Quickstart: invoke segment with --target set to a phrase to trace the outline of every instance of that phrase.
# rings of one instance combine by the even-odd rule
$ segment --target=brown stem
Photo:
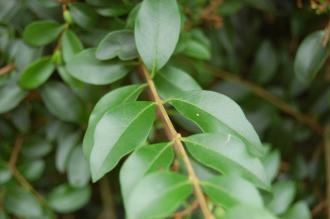
[[[327,215],[328,215],[327,218],[330,219],[330,124],[328,124],[326,128],[324,136],[325,148],[325,154],[326,168],[327,186],[327,205],[326,203]]]
[[[112,193],[109,185],[109,181],[107,177],[103,177],[100,181],[99,183],[99,187],[102,200],[103,204],[103,210],[102,214],[100,218],[117,218],[115,214],[115,209],[112,197]]]
[[[8,64],[5,66],[1,68],[0,69],[0,76],[10,73],[11,71],[15,69],[15,64],[11,63],[13,64]]]
[[[330,20],[329,20],[324,30],[324,35],[322,41],[322,46],[325,47],[327,46],[329,40],[330,34]]]
[[[176,153],[179,158],[182,158],[194,188],[194,191],[203,214],[205,219],[210,219],[214,217],[208,208],[207,203],[202,191],[199,180],[196,175],[194,171],[191,163],[181,140],[181,135],[175,130],[174,126],[169,117],[164,107],[163,102],[159,95],[157,91],[154,83],[148,71],[144,65],[141,65],[141,71],[145,78],[149,87],[149,91],[153,99],[157,106],[158,111],[161,118],[167,131],[166,131],[168,139],[174,142],[174,146]]]
[[[12,169],[16,169],[16,165],[19,153],[21,149],[21,147],[23,143],[23,137],[19,135],[19,137],[18,135],[15,141],[14,148],[13,148],[9,162],[10,168]]]
[[[195,201],[187,208],[179,212],[175,213],[174,218],[177,219],[181,219],[186,216],[191,214],[197,207],[198,209],[199,203],[197,200]]]
[[[241,78],[239,76],[235,75],[234,74],[223,70],[219,70],[214,67],[209,65],[205,65],[207,69],[211,70],[209,72],[215,76],[215,77],[219,77],[245,86],[255,94],[260,97],[269,102],[278,108],[282,111],[290,115],[300,122],[307,125],[318,134],[322,135],[324,131],[324,127],[320,124],[314,118],[309,115],[304,114],[293,108],[288,104],[280,98],[272,94],[261,87],[251,82]]]

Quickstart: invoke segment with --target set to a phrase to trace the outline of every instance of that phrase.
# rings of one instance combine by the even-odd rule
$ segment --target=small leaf
[[[96,126],[94,136],[94,143],[90,157],[90,163],[93,181],[95,182],[108,172],[114,168],[122,157],[138,146],[144,143],[150,131],[155,118],[155,107],[154,103],[146,102],[132,102],[130,103],[126,103],[112,108],[103,115]]]
[[[296,193],[296,189],[295,184],[291,181],[280,181],[275,184],[272,189],[272,195],[273,193],[272,199],[268,202],[267,207],[269,209],[273,212],[278,215],[284,213],[288,208],[294,199]]]
[[[160,94],[163,98],[167,98],[173,96],[178,93],[182,91],[202,90],[201,89],[201,88],[198,84],[189,74],[178,68],[171,66],[166,66],[156,75],[154,80],[157,88]]]
[[[184,142],[187,144],[187,148],[193,157],[206,166],[210,167],[226,175],[234,173],[238,174],[263,189],[269,189],[269,183],[264,169],[259,159],[254,157],[249,154],[243,142],[231,134],[219,133],[213,133],[199,134],[184,138]]]
[[[176,0],[159,1],[160,0],[144,0],[140,8],[136,19],[135,28],[135,39],[138,51],[147,68],[154,73],[163,67],[167,63],[175,48],[179,38],[181,21],[179,8],[177,4]]]
[[[23,162],[20,166],[19,164],[18,169],[23,176],[28,180],[32,182],[38,180],[42,175],[45,169],[46,165],[44,161],[40,159],[36,160],[30,160]]]
[[[18,86],[16,84],[8,83],[8,84],[1,87],[0,88],[0,113],[4,113],[9,111],[16,107],[22,100],[27,94],[27,92],[23,90]]]
[[[67,64],[67,69],[70,74],[77,79],[86,83],[97,85],[103,85],[111,83],[123,77],[131,70],[132,64],[115,61],[101,61],[96,59],[95,54],[95,49],[88,49],[84,50],[73,57]]]
[[[53,81],[43,86],[41,94],[42,99],[46,106],[49,111],[54,115],[60,119],[70,122],[80,122],[85,120],[86,116],[86,109],[84,105],[80,100],[70,89],[60,82]]]
[[[73,148],[79,144],[79,141],[81,136],[80,132],[66,132],[61,136],[60,136],[57,142],[57,147],[55,159],[55,165],[58,171],[61,173],[65,172],[68,162],[70,153],[71,153]]]
[[[94,134],[96,126],[99,121],[106,112],[113,107],[119,105],[119,104],[136,100],[139,95],[142,91],[145,85],[128,85],[130,86],[125,86],[114,90],[105,95],[98,101],[90,115],[87,130],[86,130],[83,142],[83,151],[87,159],[89,159],[90,155],[94,142]]]
[[[282,219],[310,219],[312,218],[311,213],[309,209],[309,208],[305,202],[301,201],[296,203],[282,216]]]
[[[330,48],[330,43],[325,48],[322,44],[322,40],[324,35],[324,31],[317,31],[307,36],[300,45],[297,51],[294,63],[294,68],[296,77],[302,82],[307,83],[315,77],[317,73],[325,62],[329,54]]]
[[[245,204],[257,207],[263,207],[263,202],[261,196],[258,191],[253,185],[241,178],[237,176],[233,175],[227,176],[219,176],[203,182],[202,183],[203,188],[212,201],[219,204],[227,209],[239,204]]]
[[[24,40],[30,44],[36,46],[42,46],[47,44],[55,40],[61,32],[63,30],[63,26],[53,21],[48,20],[46,21],[36,21],[32,23],[29,24],[25,29],[23,35]]]
[[[42,215],[42,209],[36,198],[33,195],[33,194],[27,191],[21,187],[14,185],[9,185],[11,186],[7,187],[4,199],[4,206],[7,211],[19,217],[24,217],[22,218],[31,217],[37,217]]]
[[[41,137],[36,135],[32,135],[23,142],[22,149],[22,154],[27,157],[30,158],[39,158],[44,156],[50,153],[52,146],[48,141]]]
[[[279,151],[275,150],[265,156],[262,160],[263,166],[265,167],[266,173],[268,177],[270,182],[275,178],[278,173],[280,165],[280,155]]]
[[[156,172],[150,174],[145,177],[139,182],[131,193],[128,199],[127,209],[128,219],[138,219],[165,218],[171,214],[177,209],[180,205],[193,191],[191,183],[189,179],[185,176],[172,172]]]
[[[78,80],[70,75],[67,70],[64,66],[57,66],[57,71],[64,82],[70,86],[70,87],[75,88],[80,88],[84,87],[85,84],[81,81]]]
[[[250,219],[278,219],[266,210],[262,208],[259,208],[247,205],[239,205],[237,206],[228,210],[223,218],[224,219],[247,219],[247,217]]]
[[[98,15],[94,9],[89,5],[85,3],[73,3],[69,4],[69,10],[73,18],[74,22],[83,28],[87,29],[92,28],[94,28],[97,24],[99,15],[98,17]]]
[[[114,31],[105,36],[99,44],[96,51],[96,58],[100,60],[104,60],[111,59],[117,56],[122,60],[129,60],[137,58],[138,56],[135,44],[134,38],[134,34],[132,31],[128,30],[120,30],[118,31]]]
[[[98,8],[97,11],[100,15],[108,17],[115,17],[122,16],[129,13],[130,9],[130,7],[128,5],[115,3],[114,4],[110,4],[112,5],[108,7],[106,6]]]
[[[49,57],[43,57],[43,58],[36,60],[25,69],[20,76],[19,82],[22,87],[28,89],[34,89],[38,87],[47,81],[47,80],[51,75],[54,72],[55,66],[52,61],[53,60]]]
[[[78,37],[73,31],[67,30],[63,33],[63,35],[61,39],[61,44],[63,57],[65,62],[67,62],[76,54],[83,50],[83,46]]]
[[[12,175],[8,165],[7,164],[7,163],[1,160],[0,161],[0,185],[1,185],[8,182],[11,179]]]
[[[227,132],[240,138],[247,146],[251,154],[258,156],[262,156],[265,154],[265,150],[260,141],[259,137],[253,127],[247,119],[238,104],[226,96],[219,93],[208,91],[190,91],[188,92],[182,92],[172,97],[169,101],[179,112],[179,113],[196,123],[201,128],[203,132],[217,132],[215,131]]]
[[[140,147],[132,154],[128,158],[123,165],[120,171],[120,181],[124,202],[126,203],[131,193],[134,188],[143,177],[147,174],[154,171],[159,170],[164,170],[168,169],[173,160],[174,156],[171,143],[158,143],[160,144],[147,145]]]
[[[85,205],[87,204],[90,199],[91,195],[91,191],[90,187],[78,188],[73,188],[66,184],[63,184],[53,189],[49,195],[48,194],[47,201],[48,205],[54,210],[59,213],[68,213],[73,212],[79,209]]]
[[[88,163],[83,154],[81,146],[77,146],[72,152],[68,162],[68,179],[71,186],[79,188],[87,186],[88,183],[90,179],[90,172]]]

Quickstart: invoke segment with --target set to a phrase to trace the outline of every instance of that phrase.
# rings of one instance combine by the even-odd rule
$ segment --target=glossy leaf
[[[74,32],[70,30],[66,30],[63,34],[61,40],[61,44],[63,57],[65,62],[67,62],[76,54],[83,50],[83,46],[78,37]]]
[[[147,68],[154,73],[163,67],[167,63],[175,48],[179,38],[181,21],[180,20],[180,12],[176,0],[159,1],[157,0],[144,0],[139,10],[135,24],[135,39],[138,51]]]
[[[63,26],[56,22],[48,20],[44,21],[36,21],[32,23],[29,24],[25,29],[23,35],[24,40],[30,44],[36,46],[42,46],[47,44],[50,43],[56,39],[63,29]]]
[[[202,185],[205,192],[212,201],[219,204],[225,208],[228,209],[236,205],[241,204],[245,204],[257,207],[263,207],[263,202],[261,196],[256,188],[251,184],[247,181],[237,176],[233,175],[227,176],[219,176],[202,182]]]
[[[219,93],[208,91],[191,91],[187,92],[182,92],[173,96],[170,100],[170,102],[179,112],[181,114],[194,122],[201,128],[203,132],[213,132],[218,131],[227,132],[239,137],[247,145],[249,152],[257,156],[261,156],[265,153],[264,149],[256,132],[245,116],[239,105],[228,97]]]
[[[311,213],[308,206],[305,202],[301,201],[296,203],[280,218],[285,219],[311,219],[312,217]]]
[[[307,36],[300,45],[297,51],[294,63],[294,68],[296,77],[302,82],[306,83],[313,79],[317,73],[325,62],[329,54],[330,48],[330,43],[325,48],[322,44],[322,40],[324,35],[324,31],[317,31]]]
[[[88,162],[84,156],[82,150],[81,146],[77,146],[72,152],[68,162],[68,170],[67,175],[68,173],[68,179],[71,186],[80,188],[83,187],[87,186],[88,183],[90,179],[90,172]]]
[[[45,85],[42,89],[41,95],[42,99],[46,106],[49,111],[54,115],[60,119],[70,122],[79,122],[85,120],[86,116],[86,110],[83,104],[77,96],[67,87],[63,84],[59,82],[52,81]]]
[[[37,160],[32,160],[26,161],[20,165],[19,164],[18,169],[23,176],[28,180],[31,182],[40,179],[45,169],[46,165],[44,161],[44,160],[39,159]]]
[[[279,151],[275,150],[265,156],[262,161],[264,168],[265,166],[266,173],[270,181],[271,181],[275,178],[278,173],[280,167],[280,163],[281,159],[280,160],[280,155]]]
[[[144,143],[150,131],[155,118],[155,107],[154,103],[146,102],[134,102],[130,103],[126,103],[112,108],[104,114],[95,127],[94,142],[90,157],[90,163],[93,182],[99,179],[108,172],[114,168],[122,157],[138,146]]]
[[[4,206],[7,211],[19,217],[25,217],[23,218],[30,217],[37,217],[41,215],[42,213],[42,209],[40,204],[37,200],[33,195],[33,194],[27,191],[23,188],[15,185],[11,185],[6,189],[6,193],[4,199]]]
[[[249,154],[243,142],[231,134],[219,133],[215,133],[197,134],[183,139],[187,146],[187,149],[194,158],[206,166],[210,167],[226,175],[234,173],[238,174],[245,178],[259,187],[265,189],[269,189],[269,183],[264,169],[259,159],[254,157]]]
[[[170,66],[166,66],[157,74],[154,80],[158,90],[160,94],[163,98],[167,98],[173,96],[178,93],[182,91],[202,90],[201,89],[201,88],[198,84],[189,74],[178,68]]]
[[[284,213],[289,207],[295,196],[296,192],[296,188],[294,183],[290,181],[280,181],[275,184],[272,189],[272,198],[267,204],[267,208],[271,210],[273,212],[278,215]]]
[[[94,9],[90,6],[88,4],[82,3],[76,2],[78,3],[73,3],[69,4],[69,10],[73,18],[74,22],[83,28],[87,28],[86,29],[95,27],[98,21],[98,15]]]
[[[266,210],[262,208],[253,207],[246,205],[239,205],[235,207],[228,210],[223,218],[224,219],[246,219],[247,217],[251,219],[277,219],[277,217],[273,216],[271,213]]]
[[[171,164],[173,160],[174,156],[171,143],[158,143],[160,144],[146,145],[141,147],[136,150],[125,162],[121,168],[120,175],[120,179],[121,189],[125,203],[127,201],[138,182],[147,174],[159,170],[164,170],[168,169]]]
[[[73,57],[67,64],[67,69],[70,74],[77,79],[86,83],[97,85],[103,85],[111,83],[123,77],[131,70],[132,66],[131,64],[127,63],[120,62],[115,60],[113,61],[101,61],[96,59],[95,54],[95,49],[88,49],[84,50]]]
[[[141,180],[136,186],[129,197],[127,203],[127,213],[129,219],[139,219],[164,218],[168,216],[176,210],[180,205],[193,191],[191,183],[188,178],[184,176],[177,173],[171,172],[156,172],[148,175]]]
[[[30,137],[25,139],[22,146],[22,154],[27,157],[30,158],[39,158],[44,156],[51,152],[52,146],[48,141],[41,137],[36,135],[37,136],[30,136]]]
[[[66,68],[67,67],[61,66],[57,66],[57,71],[59,74],[62,80],[72,88],[82,88],[86,85],[83,82],[71,76],[68,72]]]
[[[0,97],[1,95],[0,102],[0,113],[4,113],[11,110],[17,106],[27,94],[27,92],[23,90],[18,86],[16,84],[12,84],[8,83],[8,84],[1,87],[0,88]]]
[[[110,109],[122,103],[128,102],[136,100],[139,95],[142,91],[145,85],[130,85],[128,86],[122,87],[112,91],[102,97],[95,106],[89,117],[88,127],[85,134],[83,142],[83,151],[86,157],[89,158],[94,142],[94,135],[95,129],[97,124],[105,113]]]
[[[44,57],[42,58],[37,60],[30,65],[24,70],[20,76],[20,81],[19,79],[20,84],[23,88],[30,89],[34,89],[45,83],[54,71],[55,67],[55,66],[52,61],[51,57]]]
[[[128,30],[118,30],[120,31],[115,31],[111,32],[105,36],[99,44],[96,51],[96,58],[100,60],[104,60],[111,59],[118,56],[120,60],[129,60],[134,59],[138,57],[138,55],[135,44],[134,38],[134,34],[132,31]]]
[[[131,8],[127,5],[123,4],[119,4],[113,3],[115,4],[111,4],[109,7],[105,6],[97,9],[97,11],[100,15],[110,17],[115,17],[122,16],[128,13],[130,9]]]
[[[59,186],[54,188],[48,196],[47,198],[47,202],[50,207],[57,212],[62,213],[68,213],[73,212],[77,210],[87,204],[91,196],[91,191],[90,187],[76,188],[71,187],[67,184],[63,184]]]

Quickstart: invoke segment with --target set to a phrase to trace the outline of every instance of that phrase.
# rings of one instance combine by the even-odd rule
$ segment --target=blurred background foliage
[[[327,43],[329,32],[329,0],[298,1],[278,0],[180,0],[184,28],[172,62],[189,72],[204,89],[217,91],[226,94],[239,103],[270,151],[267,160],[270,174],[275,178],[274,197],[268,197],[268,207],[280,214],[287,212],[285,218],[295,218],[298,212],[306,210],[301,202],[295,205],[296,209],[288,211],[289,206],[301,199],[308,205],[314,218],[326,218],[326,168],[323,131],[330,118],[330,65],[326,59],[328,55]],[[118,168],[96,184],[90,184],[88,166],[83,157],[80,146],[87,123],[87,115],[100,97],[111,89],[140,80],[136,74],[131,74],[108,86],[94,86],[72,79],[58,68],[45,85],[32,91],[23,90],[17,82],[20,73],[32,62],[44,56],[51,56],[56,63],[56,42],[43,46],[31,46],[23,40],[23,31],[28,24],[37,20],[51,20],[61,24],[72,21],[70,28],[79,38],[85,48],[96,47],[102,38],[110,31],[133,26],[137,0],[89,0],[81,1],[29,0],[0,0],[0,192],[0,218],[51,218],[56,216],[62,218],[123,218],[124,214],[118,180]],[[298,49],[306,37],[323,30],[324,51],[321,55],[315,46],[301,59],[307,63],[315,53],[318,58],[310,64],[312,69],[301,77],[296,58]],[[190,124],[178,117],[175,123],[191,128]],[[62,2],[68,3],[69,14],[63,15]],[[162,138],[155,127],[152,138]],[[45,201],[52,210],[44,206]]]

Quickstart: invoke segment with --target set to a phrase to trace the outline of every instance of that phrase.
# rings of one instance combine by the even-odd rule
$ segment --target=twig
[[[16,165],[19,153],[21,149],[21,147],[23,143],[23,137],[19,135],[16,139],[15,141],[14,148],[13,148],[9,162],[10,168],[12,169],[16,169]]]
[[[314,219],[320,212],[322,212],[325,207],[327,206],[327,201],[325,200],[323,200],[320,202],[312,208],[311,212]]]
[[[197,200],[195,200],[189,207],[181,211],[174,214],[174,218],[177,219],[181,219],[185,216],[190,215],[197,207],[198,209],[199,204]]]
[[[1,68],[0,69],[0,76],[10,73],[11,71],[15,69],[15,64],[11,63],[12,64],[7,64],[7,65]]]
[[[328,124],[326,128],[324,136],[325,150],[326,171],[326,175],[327,183],[326,182],[327,188],[327,205],[326,203],[327,215],[328,215],[327,218],[330,219],[330,124]]]
[[[99,187],[103,205],[103,211],[100,218],[117,218],[115,213],[115,209],[112,197],[112,193],[110,188],[108,179],[107,177],[103,177],[100,181],[99,183]]]
[[[318,134],[322,135],[324,131],[324,128],[319,122],[309,115],[304,114],[293,108],[288,104],[280,98],[272,94],[261,87],[232,73],[222,70],[220,70],[212,66],[205,64],[205,66],[209,71],[212,74],[216,77],[219,77],[245,86],[256,95],[271,103],[282,111],[288,114],[293,117],[300,122],[307,125]]]
[[[325,47],[327,46],[329,40],[330,34],[330,20],[329,20],[324,31],[324,35],[322,41],[322,46]]]
[[[208,208],[207,203],[202,191],[199,180],[196,175],[181,140],[181,135],[175,130],[174,126],[169,117],[164,107],[163,102],[159,95],[157,91],[154,83],[148,71],[144,65],[141,65],[141,72],[144,76],[147,82],[149,89],[151,95],[157,106],[158,111],[161,118],[167,131],[167,135],[168,139],[174,142],[174,147],[177,154],[179,158],[182,158],[186,168],[191,181],[193,185],[195,194],[198,202],[201,208],[204,218],[209,219],[213,218],[212,214]]]

